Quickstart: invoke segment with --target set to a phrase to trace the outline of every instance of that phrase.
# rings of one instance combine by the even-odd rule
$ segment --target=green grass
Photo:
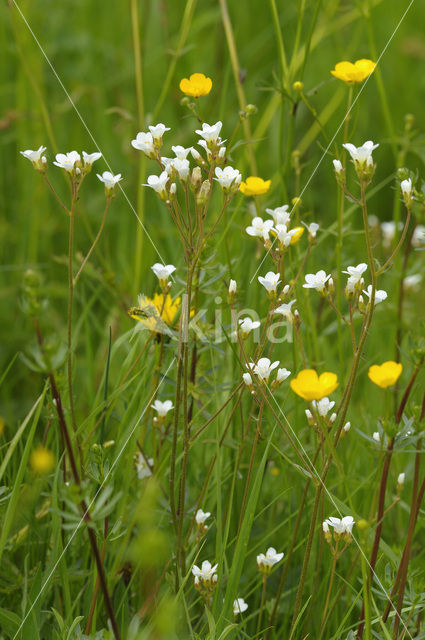
[[[82,499],[89,507],[119,632],[127,640],[190,638],[345,638],[358,627],[364,592],[369,598],[371,634],[379,638],[395,638],[393,609],[385,623],[382,617],[405,544],[412,502],[415,460],[420,460],[421,435],[408,436],[395,446],[390,466],[382,534],[373,586],[364,583],[359,551],[371,558],[384,456],[371,438],[380,421],[394,416],[395,395],[399,403],[424,347],[424,287],[404,295],[400,356],[404,369],[397,391],[377,389],[367,377],[369,365],[395,359],[400,286],[406,243],[377,284],[388,292],[388,299],[377,307],[361,356],[347,416],[353,427],[335,449],[327,438],[315,464],[319,475],[333,453],[310,538],[309,529],[315,502],[315,481],[306,469],[319,441],[303,415],[307,404],[290,390],[289,381],[305,365],[298,341],[267,346],[265,354],[293,372],[273,396],[257,391],[257,402],[239,385],[245,359],[233,341],[227,288],[230,277],[238,282],[237,310],[253,309],[265,324],[269,305],[257,277],[275,268],[272,261],[262,246],[244,232],[251,219],[252,199],[236,195],[201,257],[197,299],[191,305],[205,310],[202,327],[206,340],[197,340],[196,379],[187,383],[187,403],[194,406],[189,434],[172,413],[160,430],[154,426],[150,406],[159,383],[158,399],[176,399],[178,340],[152,340],[148,331],[137,331],[127,311],[137,303],[137,293],[153,295],[159,288],[150,266],[161,259],[177,266],[172,296],[185,294],[188,274],[178,232],[164,204],[151,189],[140,186],[158,167],[129,144],[138,132],[159,121],[172,128],[164,137],[164,154],[171,155],[170,144],[196,145],[198,121],[181,102],[180,79],[197,70],[213,78],[213,91],[199,102],[204,122],[223,121],[222,137],[229,140],[246,103],[258,108],[239,128],[227,161],[245,176],[255,173],[273,182],[269,193],[256,199],[259,215],[301,194],[302,202],[293,219],[321,223],[318,236],[295,290],[307,365],[339,374],[339,387],[332,395],[338,407],[349,379],[352,357],[350,331],[316,292],[301,288],[304,275],[323,268],[334,277],[341,310],[348,312],[337,268],[368,261],[361,208],[345,200],[341,246],[338,250],[338,213],[341,200],[331,161],[341,156],[348,88],[329,74],[337,61],[378,58],[410,3],[374,1],[227,2],[230,22],[226,22],[225,2],[131,0],[127,3],[18,1],[27,26],[13,1],[0,5],[0,170],[1,294],[0,399],[5,428],[0,439],[0,638],[81,638],[94,601],[90,638],[107,638],[108,617],[101,589],[93,600],[98,575],[85,524],[80,522]],[[369,138],[381,145],[373,154],[378,169],[366,194],[369,213],[381,221],[406,220],[395,171],[402,166],[418,176],[417,189],[421,188],[425,157],[424,6],[416,0],[399,26],[374,73],[364,85],[356,85],[347,139],[358,146]],[[70,204],[69,181],[53,163],[55,153],[74,149],[104,153],[83,184],[76,212],[73,269],[75,275],[98,230],[105,204],[104,189],[94,174],[110,168],[125,177],[107,213],[105,229],[75,289],[72,319],[73,377],[76,428],[72,427],[66,364],[68,285],[68,216],[19,150],[37,147],[47,145],[48,177],[67,208]],[[410,637],[423,638],[420,615],[424,593],[423,509],[414,533],[402,613]],[[321,624],[333,559],[320,530],[320,520],[341,513],[369,523],[368,529],[353,528],[355,540],[337,562],[326,624]],[[218,583],[208,607],[194,588],[190,567],[207,559],[218,564]],[[53,370],[64,407],[64,418],[72,436],[81,485],[75,484],[64,448],[49,372]],[[255,561],[271,545],[286,556],[268,578],[260,636],[256,636],[263,582]],[[421,432],[417,407],[422,401],[425,377],[421,368],[400,425]],[[47,476],[36,475],[28,461],[32,450],[42,444],[55,453],[57,465]],[[43,365],[27,300],[35,295],[42,303],[36,315],[54,366]],[[176,502],[183,473],[185,510],[176,514],[170,506],[170,470],[173,464],[173,433],[176,438]],[[287,282],[298,272],[308,244],[306,233],[284,258]],[[212,512],[209,530],[199,543],[189,531],[197,508]],[[133,459],[140,447],[154,462],[154,477],[138,480]],[[407,274],[424,273],[424,251],[413,250],[407,262]],[[222,196],[216,184],[206,218],[209,229],[221,209]],[[389,257],[380,236],[372,234],[373,254],[380,265]],[[246,599],[249,609],[235,622],[231,610],[235,597]],[[347,162],[347,184],[356,197],[360,192],[352,165]],[[308,544],[312,544],[300,600],[296,597]],[[396,479],[404,470],[406,485],[397,503]],[[424,224],[424,206],[416,202],[413,221]],[[291,87],[302,79],[307,105]],[[290,546],[303,494],[304,502],[297,535]],[[248,358],[254,357],[255,345],[250,337],[244,344]],[[359,337],[363,317],[355,315],[354,328]],[[187,369],[193,355],[194,335],[190,335]],[[295,171],[293,151],[299,151],[300,172]],[[185,572],[179,561],[184,548]]]

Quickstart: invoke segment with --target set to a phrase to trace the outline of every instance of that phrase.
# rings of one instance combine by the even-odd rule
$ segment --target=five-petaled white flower
[[[131,141],[131,145],[136,149],[141,151],[150,158],[153,159],[156,157],[156,149],[155,149],[153,137],[151,132],[139,132],[134,140]]]
[[[182,182],[186,182],[189,176],[190,165],[188,160],[185,158],[181,158],[177,157],[170,160],[166,165],[166,169],[167,173],[171,173],[173,170],[177,173],[179,177]]]
[[[273,218],[275,225],[281,224],[288,225],[290,218],[289,205],[283,205],[274,209],[266,208],[266,212]]]
[[[268,220],[264,221],[261,217],[254,217],[250,226],[249,225],[246,229],[247,234],[253,237],[261,237],[265,241],[269,240],[269,233],[273,226],[273,220]]]
[[[123,179],[120,173],[115,175],[108,171],[106,171],[101,174],[96,174],[99,180],[104,183],[105,187],[105,191],[108,196],[112,194],[117,183]]]
[[[321,417],[326,417],[329,411],[334,407],[335,403],[335,401],[329,401],[329,397],[325,397],[318,401],[313,400],[312,403],[313,406],[317,412]]]
[[[158,123],[157,125],[153,125],[149,126],[149,129],[153,139],[153,141],[156,146],[160,146],[162,143],[162,139],[163,135],[165,132],[171,130],[162,123]]]
[[[273,547],[267,548],[266,554],[260,553],[262,554],[257,555],[257,564],[260,571],[264,573],[270,573],[274,565],[278,563],[283,557],[285,553],[277,553]]]
[[[298,233],[295,229],[293,230],[288,230],[286,224],[277,224],[274,228],[278,242],[280,246],[286,248],[290,245],[292,237],[293,236]]]
[[[153,458],[146,459],[140,452],[139,454],[136,463],[137,474],[139,479],[144,479],[142,478],[148,477],[152,475],[152,469],[154,461]]]
[[[280,282],[280,275],[277,273],[269,272],[263,277],[258,275],[258,280],[266,290],[269,295],[275,295],[276,293],[277,287]]]
[[[363,167],[366,166],[370,167],[373,163],[372,153],[380,144],[374,144],[372,141],[368,140],[362,146],[358,147],[350,143],[343,144],[343,146],[349,153],[354,163],[359,165]]]
[[[222,126],[222,122],[218,120],[214,125],[210,125],[206,123],[202,123],[202,129],[194,131],[203,138],[207,143],[210,143],[215,146],[220,139],[220,133]]]
[[[223,170],[222,168],[216,166],[215,171],[216,178],[213,180],[217,180],[225,193],[238,190],[242,179],[240,172],[230,166],[226,166]]]
[[[246,611],[248,609],[248,605],[244,600],[243,598],[238,598],[234,600],[233,605],[233,613],[235,616]]]
[[[205,512],[201,509],[198,509],[195,516],[195,520],[197,525],[204,525],[205,521],[210,517],[211,513],[209,512]]]
[[[303,288],[310,288],[314,289],[319,292],[323,292],[327,281],[331,278],[331,274],[327,275],[324,270],[320,270],[315,274],[305,274],[305,284],[303,284]]]
[[[375,305],[376,305],[380,303],[386,299],[388,294],[385,290],[375,290],[375,301],[374,299]],[[367,286],[367,290],[363,290],[363,294],[364,292],[368,297],[370,299],[372,295],[372,285]]]
[[[354,520],[352,516],[346,516],[341,519],[334,517],[327,518],[325,522],[330,526],[334,528],[334,533],[341,536],[345,534],[351,536],[353,525],[355,524]]]
[[[263,381],[267,381],[271,373],[275,368],[279,366],[279,360],[272,363],[270,359],[266,357],[259,359],[257,363],[249,363],[249,367],[253,372],[255,374]]]
[[[153,175],[148,176],[147,180],[147,184],[142,185],[147,186],[152,188],[161,198],[166,198],[167,194],[166,185],[169,179],[169,175],[168,175],[167,171],[163,171],[159,176]]]
[[[90,154],[89,154],[84,151],[82,151],[84,166],[87,167],[91,167],[95,161],[96,161],[102,157],[102,154],[99,152],[94,152]]]
[[[288,322],[292,324],[294,319],[294,315],[291,308],[294,304],[296,301],[296,299],[294,299],[288,303],[284,303],[279,306],[275,309],[273,313],[276,314],[282,315]]]
[[[21,155],[31,161],[34,167],[39,170],[44,170],[45,165],[47,164],[47,158],[42,154],[46,151],[46,147],[40,146],[38,150],[30,150],[20,151]]]
[[[158,400],[155,400],[153,404],[151,406],[157,413],[159,418],[164,418],[168,413],[170,411],[174,408],[171,400],[167,400],[163,402]]]
[[[242,335],[242,337],[244,337],[248,336],[251,331],[256,329],[261,326],[260,325],[260,321],[254,321],[250,319],[252,318],[246,317],[242,319],[239,319],[239,328]]]
[[[72,151],[65,154],[60,153],[56,154],[55,160],[53,164],[69,172],[73,172],[74,170],[79,171],[79,168],[75,166],[77,163],[81,163],[81,159],[80,154],[76,151]]]
[[[176,145],[171,147],[176,157],[180,159],[186,159],[188,155],[192,150],[192,147],[190,147],[186,148],[181,145]]]
[[[199,583],[205,584],[213,583],[217,582],[217,576],[216,572],[218,564],[212,565],[208,560],[202,562],[201,568],[195,565],[192,568],[192,573],[195,578],[195,585],[199,585]]]
[[[355,283],[359,282],[362,278],[363,273],[367,270],[367,264],[365,263],[361,263],[356,266],[357,267],[349,266],[346,268],[348,269],[341,272],[349,275],[351,279],[352,278]]]

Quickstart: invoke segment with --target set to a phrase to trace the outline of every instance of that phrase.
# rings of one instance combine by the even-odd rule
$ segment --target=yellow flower
[[[162,328],[171,327],[174,323],[180,308],[181,297],[177,297],[174,301],[169,294],[160,294],[156,293],[152,299],[142,295],[139,296],[138,303],[139,307],[130,309],[129,314],[132,318],[140,322],[151,331],[157,333],[163,333]]]
[[[255,176],[249,176],[246,180],[241,182],[241,184],[239,188],[242,193],[247,196],[264,195],[269,189],[271,184],[271,180],[266,180],[266,181],[259,177]]]
[[[293,230],[293,231],[297,232],[292,235],[290,243],[292,245],[299,241],[299,240],[304,232],[304,227],[295,227]]]
[[[298,373],[297,377],[290,382],[290,386],[295,393],[307,401],[318,400],[331,394],[338,387],[337,375],[331,372],[324,372],[319,377],[315,370],[311,369],[304,369]]]
[[[181,91],[187,95],[196,98],[209,94],[212,88],[212,80],[208,77],[201,73],[193,73],[188,80],[188,78],[183,78],[180,82],[179,86]]]
[[[34,472],[41,475],[45,475],[49,473],[54,469],[55,465],[55,457],[53,453],[48,449],[42,446],[40,446],[32,451],[30,458],[30,464]]]
[[[331,70],[331,74],[337,78],[345,82],[350,84],[358,82],[359,83],[364,81],[375,69],[376,63],[368,59],[360,59],[353,63],[347,61],[343,61],[336,64],[334,70]]]
[[[382,388],[386,388],[395,384],[402,372],[402,364],[391,361],[387,361],[380,365],[372,365],[369,369],[368,376],[371,381]]]

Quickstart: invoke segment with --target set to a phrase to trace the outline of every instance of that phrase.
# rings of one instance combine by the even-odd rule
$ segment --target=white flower
[[[262,380],[267,381],[270,375],[272,370],[279,366],[279,361],[271,362],[269,358],[265,357],[258,360],[257,364],[253,363],[249,363],[249,367],[253,370],[253,373],[257,375]]]
[[[169,179],[169,175],[168,175],[167,171],[163,171],[160,175],[161,176],[153,175],[148,176],[147,180],[147,184],[142,185],[144,186],[148,186],[152,188],[161,198],[165,198],[167,194],[166,185]]]
[[[259,276],[258,280],[264,287],[269,294],[276,294],[277,287],[280,282],[280,276],[278,273],[268,272],[265,277]]]
[[[233,191],[238,189],[240,185],[242,177],[239,171],[235,169],[230,166],[226,166],[223,170],[222,168],[216,166],[215,171],[216,178],[213,178],[218,181],[223,191],[228,192],[231,190]]]
[[[176,145],[171,147],[173,151],[177,158],[182,159],[186,159],[188,155],[192,150],[192,147],[186,148],[180,145]]]
[[[398,476],[397,480],[397,484],[400,488],[401,487],[404,485],[405,479],[405,473],[400,473]]]
[[[210,517],[211,513],[209,512],[205,512],[201,509],[198,509],[195,516],[195,520],[197,525],[203,525],[208,518]]]
[[[212,566],[209,561],[203,561],[201,568],[195,565],[192,568],[192,574],[199,580],[206,582],[217,581],[216,570],[218,565],[216,564]]]
[[[274,229],[275,233],[280,245],[285,248],[289,246],[291,242],[292,236],[298,232],[295,230],[287,230],[286,224],[277,224]]]
[[[149,129],[153,139],[154,144],[158,146],[162,145],[162,139],[163,135],[165,132],[170,130],[170,128],[166,127],[163,123],[159,123],[159,124],[153,126],[149,126]]]
[[[154,461],[152,458],[146,460],[144,456],[139,452],[136,464],[137,474],[139,479],[144,479],[142,478],[148,477],[152,475],[152,469]]]
[[[375,290],[375,305],[376,305],[380,303],[386,299],[388,294],[385,290]],[[363,290],[363,294],[364,292],[368,297],[370,300],[372,293],[372,285],[367,286],[367,290]]]
[[[331,274],[327,275],[324,270],[320,270],[315,274],[306,274],[305,279],[306,283],[302,285],[305,288],[312,288],[319,292],[323,292],[327,281],[331,278]]]
[[[229,294],[235,294],[237,291],[237,284],[235,280],[231,279],[230,281],[228,290]]]
[[[280,384],[285,380],[291,375],[291,371],[290,371],[285,368],[278,368],[275,380],[276,383]]]
[[[165,417],[168,413],[170,411],[174,408],[171,400],[167,400],[163,402],[158,400],[155,400],[151,407],[152,408],[158,413],[158,417]]]
[[[102,154],[99,152],[94,152],[90,154],[89,154],[84,151],[82,151],[84,165],[87,167],[91,167],[93,163],[102,157]]]
[[[341,519],[334,517],[328,518],[325,522],[330,526],[334,528],[335,533],[340,535],[347,534],[351,535],[353,526],[355,524],[352,516],[346,516]]]
[[[105,187],[105,191],[109,196],[114,190],[115,186],[118,182],[122,180],[121,174],[117,174],[115,175],[108,171],[106,171],[101,174],[96,174],[99,180],[104,183]]]
[[[267,549],[266,554],[260,553],[262,554],[257,555],[257,563],[258,567],[262,572],[266,573],[270,573],[273,566],[279,562],[283,557],[285,553],[277,553],[274,548],[271,547]]]
[[[199,135],[208,143],[216,144],[219,140],[220,132],[222,127],[222,123],[223,122],[219,121],[213,125],[210,125],[206,123],[202,124],[202,130],[196,130],[195,132]]]
[[[417,248],[421,247],[425,245],[425,226],[423,225],[417,225],[414,230],[412,236],[412,241],[411,239],[412,245],[413,247]]]
[[[405,277],[403,281],[403,285],[405,289],[409,290],[409,289],[413,290],[417,289],[422,280],[422,275],[420,274],[412,274],[412,275]]]
[[[405,201],[409,201],[411,199],[412,195],[412,181],[410,178],[402,181],[401,180],[400,187]]]
[[[244,600],[243,598],[237,598],[233,603],[233,613],[235,616],[246,611],[248,609],[248,605]]]
[[[169,284],[168,282],[170,275],[177,269],[173,264],[167,265],[163,265],[159,263],[155,263],[151,268],[153,272],[158,279],[160,283],[161,287],[168,289]]]
[[[30,150],[20,151],[21,155],[31,161],[35,169],[44,169],[44,165],[48,164],[47,163],[47,158],[42,154],[46,151],[46,147],[40,146],[38,150]]]
[[[246,228],[247,234],[253,237],[261,237],[265,241],[269,240],[269,233],[273,226],[273,220],[268,220],[264,221],[261,217],[254,217],[251,225]]]
[[[308,232],[311,239],[315,239],[319,228],[319,224],[314,222],[311,222],[307,227]]]
[[[266,213],[273,217],[274,222],[276,225],[281,224],[288,225],[290,218],[290,211],[288,213],[289,205],[283,205],[274,209],[266,208]]]
[[[322,529],[325,534],[327,534],[329,531],[329,526],[327,521],[324,521],[322,524]]]
[[[351,157],[355,164],[363,165],[369,166],[373,164],[372,154],[373,150],[377,148],[380,144],[374,144],[372,141],[368,140],[361,147],[356,147],[350,143],[343,144],[343,146],[349,153]]]
[[[361,263],[356,266],[357,267],[349,266],[348,265],[347,270],[341,272],[347,274],[352,278],[354,283],[355,283],[359,282],[362,278],[363,273],[367,270],[367,264],[365,263]]]
[[[381,437],[379,432],[373,432],[372,437],[377,443],[381,443]]]
[[[81,157],[77,151],[72,151],[65,154],[60,153],[56,154],[56,158],[53,164],[69,172],[74,171],[76,164],[81,162]]]
[[[250,374],[251,373],[244,373],[242,376],[244,382],[247,387],[252,387],[253,385],[252,378]]]
[[[344,169],[342,164],[339,160],[335,159],[333,159],[333,163],[334,169],[337,174],[341,173]]]
[[[294,317],[293,313],[291,309],[292,305],[296,302],[296,298],[288,303],[281,304],[281,305],[274,310],[274,314],[278,314],[282,315],[291,325],[293,323]]]
[[[344,425],[343,430],[346,433],[348,433],[349,429],[350,431],[351,426],[351,422],[349,421]]]
[[[246,317],[242,319],[239,319],[239,327],[243,337],[244,337],[248,336],[251,331],[256,329],[261,326],[260,325],[260,321],[252,321],[250,317]]]
[[[325,397],[318,401],[313,400],[312,403],[313,406],[317,411],[320,417],[326,417],[329,411],[334,407],[335,403],[335,401],[329,401],[329,397]]]
[[[131,141],[131,145],[136,149],[142,151],[146,155],[152,159],[156,158],[156,152],[154,144],[153,137],[151,132],[139,132],[134,140]]]
[[[189,176],[190,165],[188,159],[176,157],[166,164],[166,169],[168,174],[173,171],[171,170],[175,170],[179,176],[182,182],[186,182]]]

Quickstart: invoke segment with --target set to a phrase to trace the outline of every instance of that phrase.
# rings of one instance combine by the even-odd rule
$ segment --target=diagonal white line
[[[11,1],[16,8],[29,31],[58,82],[72,106],[85,129],[97,150],[102,153],[102,156],[108,169],[113,173],[111,166],[104,155],[92,133],[59,76],[36,35],[32,29],[23,13],[15,0]],[[152,245],[164,265],[165,263],[164,259],[161,255],[160,252],[139,216],[137,212],[120,183],[118,183],[118,186],[135,216]]]
[[[299,195],[300,199],[305,192],[330,148],[343,125],[347,117],[350,113],[373,74],[371,74],[363,83],[356,97],[342,120],[325,150],[317,163],[310,176]],[[408,12],[413,4],[414,0],[410,0],[409,4],[396,26],[394,30],[376,61],[376,65],[378,65]],[[276,242],[276,238],[275,237],[270,248],[265,254],[250,281],[251,284],[266,259],[269,252]],[[294,205],[289,213],[291,215],[296,205]]]
[[[103,487],[107,481],[121,456],[129,441],[150,405],[160,387],[175,361],[174,358],[168,367],[161,380],[149,399],[147,404],[140,415],[122,447],[121,448],[104,479],[87,507],[85,512],[76,527],[63,550],[46,579],[34,601],[23,619],[12,640],[16,640],[21,629],[48,584],[58,565],[71,543],[82,524],[86,515],[89,511]]]
[[[286,416],[267,384],[266,385],[271,397],[299,445],[303,452],[311,467],[314,471],[318,480],[338,513],[341,518],[343,515],[334,500],[331,494],[322,480],[320,475],[314,466],[308,454]],[[414,640],[402,618],[398,613],[396,608],[375,571],[372,567],[362,548],[353,534],[352,538],[358,548],[359,551],[365,560],[374,578],[391,605],[409,637]]]

